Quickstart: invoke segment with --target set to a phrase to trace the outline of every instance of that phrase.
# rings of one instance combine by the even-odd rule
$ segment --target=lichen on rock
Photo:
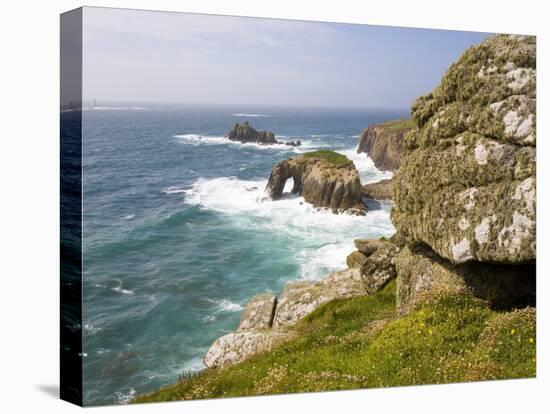
[[[289,338],[290,334],[272,331],[247,331],[227,334],[217,339],[209,348],[204,358],[205,365],[210,368],[217,367],[222,367],[244,361],[249,357],[268,350],[277,344]]]
[[[510,308],[533,303],[535,296],[535,268],[533,264],[511,266],[507,265],[473,262],[455,265],[443,258],[427,247],[422,245],[404,247],[395,258],[395,264],[397,276],[397,308],[400,313],[407,313],[423,300],[425,294],[436,292],[452,292],[457,293],[469,290],[476,296],[487,301],[496,308]]]
[[[389,242],[382,242],[374,252],[368,256],[361,268],[361,276],[366,292],[370,294],[377,292],[385,286],[388,282],[396,277],[395,262],[395,256],[399,251],[399,247]]]
[[[398,232],[410,242],[421,242],[427,244],[439,255],[456,264],[472,261],[506,263],[525,263],[536,259],[536,219],[535,215],[536,171],[536,59],[534,37],[498,35],[490,37],[480,44],[467,50],[447,72],[439,85],[432,93],[416,100],[413,105],[412,116],[418,126],[406,135],[407,155],[395,176],[393,185],[395,206],[392,212],[392,220]]]

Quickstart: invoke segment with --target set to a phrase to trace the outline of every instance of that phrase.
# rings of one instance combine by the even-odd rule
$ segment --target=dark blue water
[[[317,211],[297,196],[274,202],[264,199],[263,190],[275,161],[315,149],[327,148],[342,152],[354,160],[364,182],[376,181],[389,175],[377,170],[365,154],[355,154],[359,133],[366,125],[406,116],[407,112],[277,108],[242,108],[191,106],[141,108],[106,107],[83,111],[84,302],[83,306],[84,394],[86,404],[122,403],[132,396],[175,381],[182,371],[202,369],[202,357],[210,344],[219,336],[236,328],[240,311],[252,295],[264,291],[279,291],[286,281],[302,278],[318,279],[328,272],[345,267],[345,256],[353,249],[352,238],[388,235],[394,231],[389,218],[389,204],[370,211],[365,218]],[[270,148],[229,142],[223,137],[234,123],[248,120],[256,129],[270,129],[281,140],[301,139],[304,145],[297,149],[281,145]]]

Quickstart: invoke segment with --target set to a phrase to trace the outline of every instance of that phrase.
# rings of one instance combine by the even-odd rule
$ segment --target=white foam
[[[85,333],[85,334],[92,335],[93,335],[103,329],[98,327],[97,327],[92,324],[84,324],[83,328]]]
[[[202,323],[203,322],[211,322],[217,319],[215,315],[207,315],[201,318]]]
[[[179,369],[180,374],[182,372],[180,371],[194,372],[199,371],[205,368],[206,368],[204,364],[203,359],[202,357],[194,357],[184,363],[183,369]],[[202,355],[206,352],[206,350],[202,350],[203,351],[199,354]]]
[[[126,393],[119,391],[115,392],[114,395],[116,399],[116,401],[120,404],[127,404],[136,396],[136,392],[134,388],[130,388]]]
[[[183,134],[174,136],[180,143],[194,145],[231,145],[245,147],[249,147],[264,150],[280,150],[298,152],[298,147],[288,146],[283,143],[277,144],[264,145],[256,143],[245,143],[230,140],[226,137],[222,136],[214,136],[195,134]]]
[[[213,179],[199,179],[186,193],[186,202],[232,216],[233,223],[247,228],[259,227],[287,236],[292,239],[303,240],[303,249],[295,254],[301,267],[301,277],[309,279],[318,279],[328,272],[345,268],[345,258],[353,249],[352,242],[354,238],[390,235],[395,231],[389,216],[389,206],[379,210],[369,211],[366,216],[357,216],[346,214],[334,214],[329,211],[315,208],[299,196],[285,193],[280,200],[272,201],[263,193],[268,180],[249,181],[241,180],[234,177],[222,177]],[[285,191],[290,191],[292,183],[286,182]]]
[[[238,117],[271,117],[271,115],[265,114],[246,113],[234,113],[231,115]]]
[[[214,300],[213,302],[217,304],[218,308],[217,312],[226,313],[238,312],[242,310],[243,308],[240,304],[232,302],[226,299],[221,299],[223,300]]]
[[[127,215],[121,218],[124,220],[133,220],[131,219],[135,218],[135,214],[131,214]]]
[[[346,150],[337,150],[337,152],[351,159],[359,172],[362,184],[377,182],[384,179],[388,179],[393,177],[393,173],[389,171],[382,171],[377,169],[372,159],[366,153],[357,153],[355,149],[350,149]]]
[[[185,189],[177,186],[172,186],[165,188],[161,189],[161,192],[165,194],[173,194],[184,193],[185,191]]]
[[[126,295],[133,295],[134,293],[133,291],[126,289],[124,289],[120,287],[115,287],[111,288],[112,291]]]

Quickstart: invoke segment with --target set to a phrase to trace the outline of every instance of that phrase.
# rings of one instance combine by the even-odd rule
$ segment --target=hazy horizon
[[[218,105],[406,110],[415,98],[429,92],[436,86],[447,69],[465,50],[485,38],[487,33],[402,28],[394,27],[180,13],[85,7],[83,21],[83,102],[123,102],[154,105]]]

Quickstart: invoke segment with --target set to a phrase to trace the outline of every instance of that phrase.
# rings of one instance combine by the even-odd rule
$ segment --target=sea
[[[349,157],[358,169],[363,184],[391,177],[391,173],[378,170],[367,154],[356,154],[360,131],[369,125],[407,116],[409,111],[255,106],[175,105],[106,105],[83,109],[82,115],[83,153],[82,171],[83,201],[83,375],[84,403],[88,405],[125,404],[135,396],[175,382],[182,373],[204,369],[202,357],[215,339],[236,329],[241,311],[251,297],[262,292],[279,292],[287,282],[297,280],[318,280],[331,271],[345,268],[345,257],[354,250],[353,239],[390,236],[394,231],[390,218],[391,202],[369,202],[366,216],[339,214],[317,209],[289,191],[293,183],[288,183],[283,198],[275,202],[265,197],[264,190],[272,167],[277,161],[319,149],[331,149]],[[301,140],[302,146],[242,144],[229,141],[225,136],[234,124],[246,120],[257,130],[271,130],[280,141]]]

